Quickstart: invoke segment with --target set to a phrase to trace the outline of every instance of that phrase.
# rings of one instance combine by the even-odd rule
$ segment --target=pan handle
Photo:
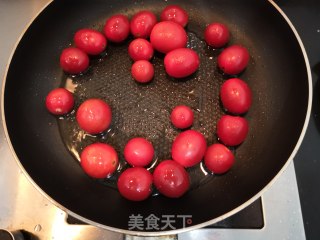
[[[178,235],[169,235],[161,236],[149,237],[135,236],[129,235],[125,235],[124,238],[124,240],[178,240]]]

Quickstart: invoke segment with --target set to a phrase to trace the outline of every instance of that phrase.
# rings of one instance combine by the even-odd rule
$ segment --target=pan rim
[[[298,151],[304,138],[309,122],[311,114],[313,90],[312,89],[312,79],[310,65],[306,51],[302,41],[297,31],[291,21],[278,5],[272,0],[267,1],[280,13],[291,29],[295,36],[298,42],[303,55],[308,77],[308,105],[303,127],[298,140],[293,150],[285,164],[281,169],[265,187],[247,201],[236,208],[221,216],[205,222],[188,227],[174,230],[153,232],[132,231],[108,226],[98,223],[83,217],[72,211],[64,207],[50,196],[43,190],[37,184],[27,172],[20,162],[18,157],[16,154],[10,139],[7,127],[4,109],[4,98],[5,88],[8,72],[15,52],[19,44],[26,32],[32,24],[38,17],[54,0],[50,0],[30,21],[26,26],[20,36],[17,40],[8,60],[5,69],[4,79],[3,80],[1,94],[1,112],[2,124],[7,144],[8,144],[13,157],[21,170],[22,170],[23,174],[34,187],[47,199],[55,206],[76,218],[93,226],[95,226],[103,229],[128,235],[143,236],[155,236],[172,235],[198,229],[215,223],[227,218],[247,207],[256,200],[276,182],[280,175],[286,170]]]

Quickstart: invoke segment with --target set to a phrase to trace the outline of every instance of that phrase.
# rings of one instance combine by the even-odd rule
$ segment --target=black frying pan
[[[303,137],[310,112],[311,86],[306,58],[294,32],[282,15],[270,2],[265,0],[249,1],[226,0],[173,1],[189,11],[190,19],[188,27],[189,47],[194,48],[201,56],[201,66],[198,72],[188,79],[181,81],[172,80],[165,74],[162,63],[163,56],[157,54],[153,60],[156,67],[156,76],[152,83],[138,86],[130,77],[131,62],[126,52],[128,41],[121,45],[109,44],[106,57],[91,59],[91,67],[85,75],[76,77],[65,75],[60,68],[58,59],[62,49],[72,43],[73,34],[80,28],[89,27],[101,30],[106,19],[113,14],[122,13],[130,16],[142,9],[152,10],[158,15],[168,3],[164,1],[111,1],[54,1],[36,18],[24,35],[17,48],[11,62],[4,89],[4,113],[7,130],[13,149],[22,167],[36,185],[60,207],[83,221],[109,229],[130,233],[128,223],[130,215],[141,215],[145,218],[152,214],[160,218],[166,215],[173,215],[175,219],[174,227],[180,231],[184,224],[178,220],[177,215],[191,215],[192,222],[186,224],[187,229],[199,227],[221,220],[251,203],[283,170],[295,153]],[[250,132],[246,141],[235,150],[236,163],[228,174],[220,176],[205,175],[200,165],[188,170],[192,178],[192,189],[180,199],[171,199],[161,196],[154,196],[143,202],[130,202],[121,197],[113,185],[114,179],[95,181],[84,174],[77,160],[77,155],[71,152],[71,147],[78,151],[95,140],[107,142],[114,145],[123,163],[123,145],[129,138],[136,136],[145,136],[154,143],[156,151],[156,162],[170,157],[170,144],[179,131],[171,126],[168,119],[171,108],[179,103],[189,104],[196,112],[194,127],[204,134],[209,145],[217,141],[215,134],[215,123],[223,113],[219,100],[219,86],[228,77],[221,75],[216,66],[216,58],[220,50],[212,50],[203,43],[202,35],[205,25],[214,21],[223,22],[230,28],[232,36],[230,44],[238,43],[247,47],[251,55],[250,63],[245,72],[240,75],[253,89],[253,105],[246,117],[250,124]],[[66,119],[56,119],[45,110],[44,98],[50,90],[59,86],[64,86],[68,77],[78,84],[75,93],[77,107],[84,100],[91,97],[99,97],[109,102],[113,110],[113,120],[110,132],[97,137],[87,136],[78,141],[75,137],[79,130],[74,121],[74,112]],[[153,228],[149,234],[159,234]],[[163,234],[172,229],[162,229]],[[122,162],[121,169],[127,168]]]

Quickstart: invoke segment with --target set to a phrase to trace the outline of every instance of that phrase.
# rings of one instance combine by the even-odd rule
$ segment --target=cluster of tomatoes
[[[200,163],[204,158],[204,163],[208,170],[216,174],[222,174],[228,171],[234,163],[234,156],[228,147],[240,145],[246,138],[248,131],[248,124],[245,118],[240,116],[248,111],[251,105],[251,90],[245,82],[238,78],[231,78],[224,82],[221,88],[220,95],[223,106],[229,114],[223,115],[217,124],[217,135],[221,143],[217,143],[208,147],[204,136],[196,130],[187,130],[180,133],[173,142],[171,151],[172,159],[161,161],[155,168],[152,174],[145,168],[154,160],[154,147],[148,140],[140,137],[130,139],[125,146],[124,151],[125,159],[131,167],[123,171],[119,177],[117,183],[120,194],[129,200],[140,201],[149,197],[152,191],[152,184],[162,194],[168,197],[175,198],[182,196],[190,187],[190,179],[186,169]],[[107,41],[120,43],[127,39],[130,33],[136,38],[129,44],[128,53],[134,62],[131,71],[132,76],[137,82],[146,83],[153,79],[154,71],[153,65],[149,61],[153,56],[155,50],[164,54],[164,66],[168,75],[175,78],[184,78],[196,72],[200,64],[199,56],[194,50],[187,48],[187,34],[184,28],[188,22],[188,13],[180,7],[175,5],[170,5],[161,12],[161,22],[157,22],[156,16],[151,11],[141,11],[134,15],[130,21],[126,16],[120,14],[109,17],[106,22],[102,33],[91,29],[82,29],[76,32],[74,39],[74,46],[64,49],[60,57],[60,64],[63,70],[70,74],[77,74],[85,72],[89,65],[90,60],[89,56],[101,54],[107,48]],[[94,178],[107,178],[116,171],[119,162],[117,153],[113,147],[104,143],[94,143],[84,148],[81,153],[80,162],[83,169],[88,175]],[[112,110],[106,102],[100,99],[88,99],[81,104],[76,112],[76,120],[81,129],[90,134],[98,134],[107,130],[111,124],[112,116]],[[249,54],[245,47],[234,45],[224,49],[218,57],[218,66],[226,75],[235,75],[241,73],[247,66],[249,59]],[[63,88],[58,88],[51,91],[46,97],[46,107],[53,115],[64,115],[71,111],[74,105],[74,99],[72,93]],[[207,26],[204,33],[204,38],[207,44],[214,48],[222,48],[228,43],[230,36],[228,28],[220,23],[212,23]],[[188,129],[193,125],[194,115],[192,110],[187,106],[181,105],[175,107],[171,113],[171,122],[177,129]]]

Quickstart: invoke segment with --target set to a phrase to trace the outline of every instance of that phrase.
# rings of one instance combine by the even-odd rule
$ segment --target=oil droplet
[[[36,232],[40,232],[42,230],[42,226],[39,224],[37,224],[34,228],[35,233]]]

